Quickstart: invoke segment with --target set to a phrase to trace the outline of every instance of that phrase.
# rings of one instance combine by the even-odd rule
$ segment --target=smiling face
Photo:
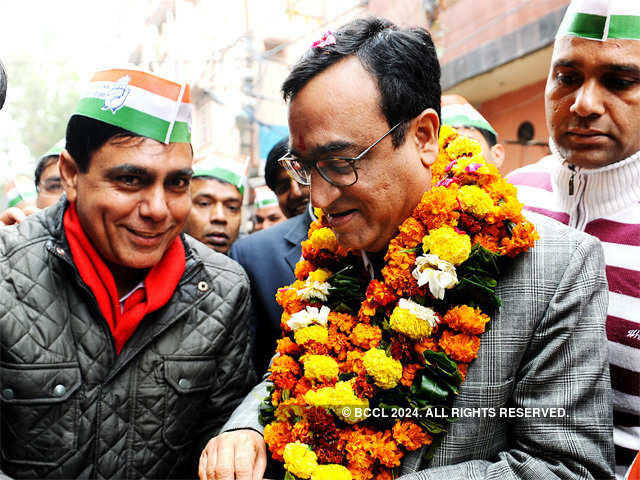
[[[148,138],[109,139],[109,141],[91,155],[87,172],[79,172],[73,159],[65,149],[61,155],[60,168],[68,200],[76,203],[79,220],[88,237],[98,252],[108,264],[127,269],[147,269],[158,263],[182,228],[191,207],[189,188],[191,173],[192,153],[190,145],[182,143],[166,145]]]
[[[375,252],[383,250],[395,234],[400,223],[408,217],[429,185],[431,177],[430,166],[437,156],[438,142],[437,138],[438,118],[435,111],[428,109],[409,122],[404,143],[394,150],[391,136],[387,136],[357,164],[358,181],[349,187],[338,187],[329,183],[313,168],[311,178],[311,198],[313,206],[322,208],[340,244],[345,247]],[[380,109],[380,94],[373,78],[355,57],[346,57],[313,78],[298,92],[290,103],[289,122],[292,154],[306,163],[332,155],[355,157],[391,128]]]
[[[197,177],[192,180],[191,195],[193,207],[185,225],[185,232],[217,251],[226,254],[238,236],[241,220],[241,210],[243,197],[238,188],[231,184],[211,177]]]
[[[640,129],[637,125],[637,120],[640,116],[640,40],[608,40],[603,42],[566,36],[556,39],[551,66],[545,92],[546,115],[549,131],[561,154],[569,163],[586,168],[597,168],[623,160],[640,149]]]
[[[291,218],[305,212],[309,201],[309,187],[299,184],[289,176],[284,168],[280,168],[278,172],[278,176],[276,180],[274,191],[277,197],[280,208],[287,218]]]

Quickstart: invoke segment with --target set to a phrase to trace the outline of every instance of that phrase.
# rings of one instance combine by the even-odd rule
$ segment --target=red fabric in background
[[[185,269],[185,253],[181,238],[176,237],[158,264],[154,265],[147,274],[143,288],[137,290],[125,300],[124,307],[121,311],[119,298],[113,274],[86,235],[79,221],[75,203],[71,203],[64,215],[64,228],[74,262],[82,279],[92,291],[97,301],[100,310],[107,321],[115,341],[116,351],[120,353],[124,345],[147,314],[159,309],[169,301]]]

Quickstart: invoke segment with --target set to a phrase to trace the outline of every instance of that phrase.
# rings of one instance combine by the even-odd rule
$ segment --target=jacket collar
[[[284,234],[284,239],[289,242],[289,246],[284,256],[286,261],[293,271],[295,270],[295,266],[300,259],[301,255],[300,245],[307,237],[309,226],[312,220],[310,212],[308,208],[305,213],[301,214],[295,218],[296,221],[292,222],[291,228]]]

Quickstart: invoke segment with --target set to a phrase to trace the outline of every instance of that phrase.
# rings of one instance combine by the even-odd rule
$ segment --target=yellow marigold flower
[[[341,465],[335,464],[327,464],[325,465],[319,465],[316,470],[312,473],[311,480],[352,480],[352,476],[350,471],[345,467]]]
[[[295,342],[299,345],[303,345],[310,341],[315,341],[323,344],[327,344],[328,338],[328,329],[321,325],[313,325],[299,329],[294,332],[294,336]]]
[[[369,408],[369,402],[367,398],[361,399],[354,393],[351,382],[340,381],[333,387],[326,387],[315,390],[309,390],[304,396],[304,400],[308,405],[317,407],[330,408],[339,417],[346,422],[352,424],[365,420],[364,409]],[[348,410],[343,407],[349,407]]]
[[[441,125],[439,135],[439,146],[441,150],[449,143],[459,136],[456,130],[452,127],[448,125]]]
[[[317,219],[321,219],[324,213],[323,212],[321,208],[315,207],[313,210],[314,214]]]
[[[331,272],[325,269],[318,269],[309,273],[308,281],[313,281],[321,283],[326,282],[327,279],[331,276]]]
[[[305,377],[312,379],[321,379],[330,380],[338,377],[339,371],[337,362],[331,357],[324,355],[309,355],[304,358],[304,371]]]
[[[390,319],[390,327],[394,330],[418,342],[431,335],[432,328],[437,322],[437,318],[433,310],[406,299],[400,299],[399,303],[394,309]]]
[[[433,230],[423,238],[423,249],[425,253],[429,252],[450,263],[457,266],[464,262],[469,256],[471,249],[471,242],[469,236],[465,234],[458,234],[452,227],[444,226],[437,229]]]
[[[472,185],[467,185],[459,188],[458,199],[459,199],[463,209],[480,219],[484,219],[488,215],[495,213],[496,209],[494,201],[488,193],[478,186]]]
[[[317,460],[317,456],[309,446],[296,440],[296,442],[285,445],[283,457],[285,463],[284,468],[297,477],[304,479],[309,479],[314,471],[318,466]]]
[[[372,376],[376,385],[384,389],[390,389],[395,387],[402,377],[402,363],[388,356],[384,350],[375,348],[366,352],[363,359],[364,366],[368,374]]]
[[[448,155],[453,159],[463,156],[468,156],[481,155],[481,148],[480,143],[475,140],[463,136],[459,136],[452,141],[451,141],[445,149]]]
[[[485,331],[485,324],[491,319],[478,308],[474,308],[466,305],[461,305],[450,309],[443,318],[443,321],[449,325],[452,329],[468,333],[472,335],[479,335]]]
[[[333,231],[326,227],[324,227],[317,230],[312,233],[310,238],[312,245],[316,250],[320,250],[324,249],[332,252],[336,251],[338,247],[338,243],[335,235]]]

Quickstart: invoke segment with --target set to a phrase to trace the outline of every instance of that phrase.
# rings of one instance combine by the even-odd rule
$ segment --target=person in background
[[[194,163],[194,172],[191,185],[192,208],[186,222],[184,231],[206,245],[220,253],[227,254],[232,245],[238,237],[242,218],[242,208],[247,168],[247,164],[231,159],[210,156]]]
[[[552,154],[533,164],[514,171],[507,178],[518,187],[519,199],[527,208],[598,237],[603,243],[609,289],[609,298],[606,334],[608,339],[610,369],[613,392],[614,439],[616,450],[616,476],[621,479],[640,447],[640,129],[637,122],[640,117],[640,2],[619,2],[606,0],[574,1],[569,6],[556,37],[545,92],[546,117]]]
[[[36,204],[37,192],[32,179],[25,175],[17,175],[9,180],[5,187],[5,203],[7,208],[0,213],[0,226],[7,226],[22,222],[28,216],[38,211]]]
[[[504,162],[505,154],[504,146],[498,142],[498,134],[488,121],[462,96],[455,94],[442,95],[442,124],[452,126],[461,134],[469,137],[479,142],[481,146],[483,155],[486,160],[500,168]]]
[[[287,220],[285,216],[280,208],[277,196],[270,190],[268,186],[264,185],[256,188],[255,191],[255,200],[254,204],[255,208],[254,219],[254,227],[253,232],[257,232]]]
[[[353,402],[375,406],[366,376],[380,374],[382,393],[387,379],[404,375],[404,365],[384,366],[373,358],[368,366],[348,365],[315,366],[310,350],[344,352],[337,329],[345,329],[357,338],[356,327],[375,323],[362,309],[371,308],[358,293],[359,315],[337,320],[327,302],[341,300],[330,291],[312,295],[315,310],[305,306],[305,296],[317,281],[296,292],[283,293],[291,304],[302,307],[289,315],[281,346],[283,363],[274,361],[273,382],[279,384],[270,397],[268,380],[255,387],[200,456],[200,479],[261,478],[266,462],[264,432],[291,468],[307,474],[316,461],[328,470],[337,462],[342,478],[370,478],[369,466],[359,460],[384,462],[405,480],[527,479],[611,479],[613,456],[611,401],[604,323],[607,297],[602,248],[597,239],[537,214],[528,214],[539,235],[535,247],[502,265],[497,292],[501,301],[482,340],[452,406],[464,410],[552,406],[567,411],[563,417],[482,415],[460,418],[446,426],[446,435],[431,458],[425,455],[429,447],[416,446],[395,463],[385,452],[390,430],[372,430],[376,419],[365,425],[358,442],[336,439],[335,428],[347,429],[338,416],[353,413]],[[442,155],[461,155],[448,171],[439,161],[440,70],[435,47],[428,32],[420,27],[401,28],[381,18],[359,18],[325,35],[312,46],[293,67],[282,88],[288,107],[290,150],[282,162],[299,182],[310,186],[312,205],[322,211],[322,223],[309,252],[319,263],[324,261],[322,250],[344,248],[357,251],[349,264],[369,279],[370,295],[383,299],[401,290],[403,303],[415,287],[403,288],[400,282],[413,282],[420,263],[404,249],[403,236],[418,244],[442,229],[442,222],[455,222],[461,229],[448,226],[452,235],[437,244],[444,251],[455,248],[463,229],[474,230],[478,242],[489,236],[461,206],[456,183],[484,167],[489,183],[493,168],[467,163],[475,146],[451,133],[442,138]],[[279,403],[276,415],[286,431],[273,422],[265,430],[259,420],[260,405]],[[345,390],[318,387],[343,378],[341,373],[363,375]],[[386,350],[415,351],[412,346],[395,347],[366,341],[364,348],[383,358]],[[307,403],[307,397],[325,412],[319,418],[314,411],[298,413],[298,405]],[[287,440],[291,433],[297,439],[308,437],[316,452]],[[320,330],[300,352],[307,326]],[[406,336],[416,333],[418,312],[406,325]],[[392,283],[388,293],[381,293],[371,278]],[[387,329],[390,312],[380,311],[379,329]],[[497,197],[517,209],[519,205],[510,193]],[[477,213],[493,219],[494,199],[489,209]],[[326,413],[324,401],[333,407],[337,417]],[[392,406],[403,393],[386,396]],[[334,434],[333,438],[313,436],[315,432]],[[290,427],[302,414],[303,418],[292,433]],[[516,230],[532,228],[528,223],[519,223]],[[500,246],[485,244],[494,251],[505,252]],[[444,271],[432,269],[434,281]],[[481,268],[475,276],[479,281],[484,274]],[[476,200],[464,200],[473,209]],[[384,453],[371,459],[379,447]],[[410,382],[410,389],[423,387]],[[503,228],[498,221],[491,228]]]
[[[267,186],[276,194],[281,210],[287,218],[292,218],[305,212],[307,208],[309,200],[309,187],[301,185],[291,179],[285,170],[278,162],[288,151],[289,138],[285,137],[275,144],[269,152],[266,160],[264,176]]]
[[[312,216],[309,200],[309,187],[300,185],[292,179],[278,162],[288,151],[288,137],[276,143],[268,153],[264,174],[267,185],[277,197],[281,209],[287,216],[294,215],[286,221],[278,224],[266,230],[254,233],[235,242],[230,251],[230,256],[243,266],[249,277],[252,291],[252,308],[250,316],[254,341],[253,360],[256,371],[259,375],[265,372],[275,351],[276,341],[280,336],[280,321],[283,310],[274,298],[278,288],[293,282],[295,265],[301,257],[301,242],[306,239]]]
[[[0,59],[0,108],[1,110],[5,102],[7,89],[7,75],[3,64]]]
[[[62,139],[40,158],[35,170],[34,177],[37,193],[36,207],[42,209],[55,204],[63,193],[63,189],[58,166],[59,155],[65,147],[65,139]]]
[[[0,330],[1,478],[91,478],[182,479],[195,477],[200,449],[215,433],[256,380],[250,362],[247,318],[251,296],[246,275],[236,263],[180,233],[192,205],[189,191],[193,153],[190,141],[191,108],[189,86],[134,69],[113,69],[96,73],[69,121],[59,167],[65,190],[63,200],[16,225],[0,229]]]

